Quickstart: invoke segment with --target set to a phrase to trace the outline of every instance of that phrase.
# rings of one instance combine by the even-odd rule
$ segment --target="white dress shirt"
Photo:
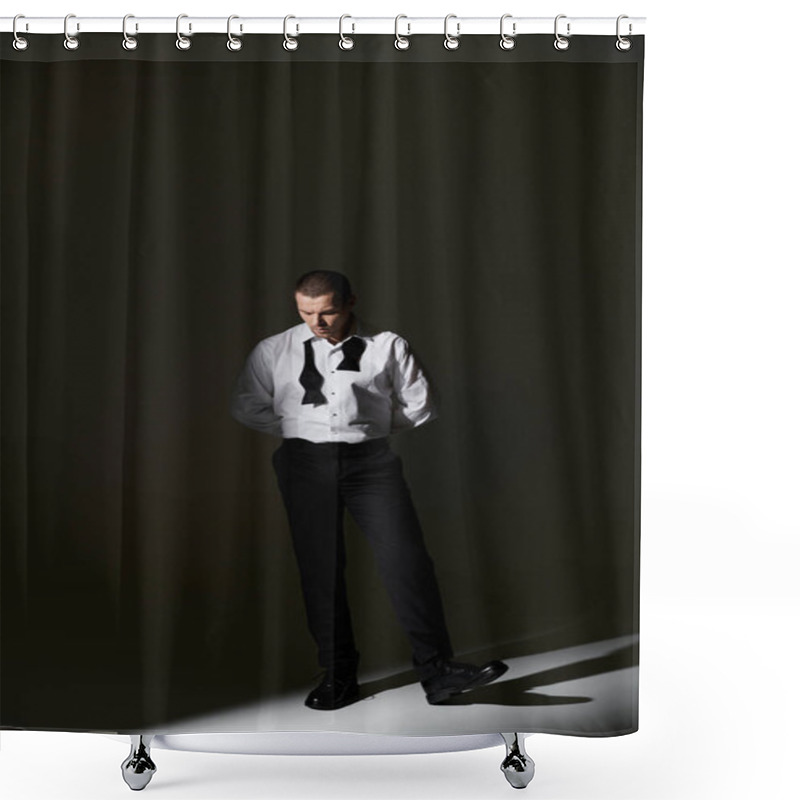
[[[347,339],[335,344],[315,335],[304,322],[260,341],[250,353],[236,382],[231,403],[231,413],[236,420],[255,430],[284,438],[301,438],[315,442],[360,442],[424,424],[438,416],[432,399],[430,384],[404,338],[390,331],[376,332],[356,317],[354,327]],[[305,361],[304,341],[311,339],[315,365],[324,380],[321,390],[328,403],[319,405],[301,404],[305,391],[299,380]],[[344,357],[342,344],[356,334],[367,344],[360,358],[360,371],[337,370]]]

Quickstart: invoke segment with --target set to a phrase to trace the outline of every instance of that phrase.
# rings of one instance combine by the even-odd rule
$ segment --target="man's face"
[[[300,293],[295,293],[295,298],[299,314],[314,335],[325,338],[333,342],[341,341],[350,326],[351,311],[355,301],[353,296],[341,306],[335,306],[333,293],[312,298]]]

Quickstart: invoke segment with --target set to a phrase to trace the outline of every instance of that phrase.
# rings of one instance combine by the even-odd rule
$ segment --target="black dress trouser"
[[[357,443],[315,443],[299,438],[286,438],[273,455],[273,463],[287,513],[304,596],[308,626],[317,646],[320,665],[339,674],[354,670],[360,657],[355,644],[344,578],[345,556],[343,529],[344,509],[348,509],[372,548],[379,572],[395,611],[411,643],[413,664],[421,681],[434,674],[434,659],[453,657],[434,566],[424,544],[423,535],[402,470],[402,462],[385,437]]]

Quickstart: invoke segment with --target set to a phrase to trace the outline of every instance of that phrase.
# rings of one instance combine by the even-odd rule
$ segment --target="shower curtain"
[[[291,51],[276,34],[246,36],[240,50],[229,50],[225,34],[194,35],[189,49],[177,49],[174,34],[143,34],[136,50],[123,49],[120,34],[86,33],[71,51],[60,36],[30,34],[24,52],[0,36],[2,171],[2,580],[0,728],[131,733],[314,730],[421,735],[516,731],[605,736],[634,732],[638,725],[641,227],[643,36],[621,51],[612,36],[574,36],[562,51],[548,35],[519,36],[507,51],[494,35],[462,36],[457,50],[442,47],[442,36],[417,35],[403,51],[391,35],[360,35],[348,51],[334,34],[304,35]],[[346,504],[338,527],[312,525],[302,535],[331,556],[316,580],[329,585],[339,563],[357,652],[360,698],[340,708],[320,711],[303,702],[325,673],[309,609],[317,586],[305,585],[290,513],[343,502],[342,495],[308,492],[287,502],[279,474],[289,440],[326,445],[331,470],[342,470],[348,443],[372,442],[364,480],[389,472],[413,507],[423,539],[413,560],[394,523],[406,512],[380,496],[371,525]],[[455,663],[508,668],[480,685],[430,703],[415,660],[421,648],[408,603],[438,594]],[[297,295],[297,279],[319,269],[348,277],[363,354],[315,350],[310,367],[322,387],[322,404],[307,402],[306,340],[331,349],[298,300],[341,306],[338,295]],[[358,398],[382,391],[392,405],[381,423]],[[346,602],[338,592],[327,620],[340,643]],[[313,435],[286,423],[292,413],[322,413]],[[336,427],[336,387],[357,410]],[[264,422],[277,402],[296,406],[274,425]],[[276,342],[295,347],[278,376]],[[242,425],[242,402],[257,423]]]

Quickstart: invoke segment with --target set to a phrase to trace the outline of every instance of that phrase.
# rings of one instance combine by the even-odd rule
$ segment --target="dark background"
[[[478,37],[451,61],[440,42],[414,41],[414,60],[400,61],[388,36],[358,43],[369,60],[347,62],[332,37],[297,52],[231,63],[230,53],[207,58],[193,45],[192,60],[130,58],[111,35],[118,54],[82,44],[82,57],[51,48],[41,62],[3,47],[0,65],[2,157],[2,618],[1,727],[70,730],[136,730],[306,686],[317,670],[285,519],[269,461],[276,440],[239,426],[228,414],[230,388],[248,352],[258,340],[299,322],[291,298],[295,277],[312,268],[338,269],[350,276],[363,318],[408,338],[441,396],[440,419],[392,439],[404,463],[442,589],[457,656],[506,657],[631,633],[638,629],[641,54],[599,56],[576,40],[561,62],[534,43],[504,60],[494,37]],[[348,522],[348,585],[363,668],[409,668],[411,656],[359,531]],[[337,55],[326,61],[316,55],[326,43]]]

